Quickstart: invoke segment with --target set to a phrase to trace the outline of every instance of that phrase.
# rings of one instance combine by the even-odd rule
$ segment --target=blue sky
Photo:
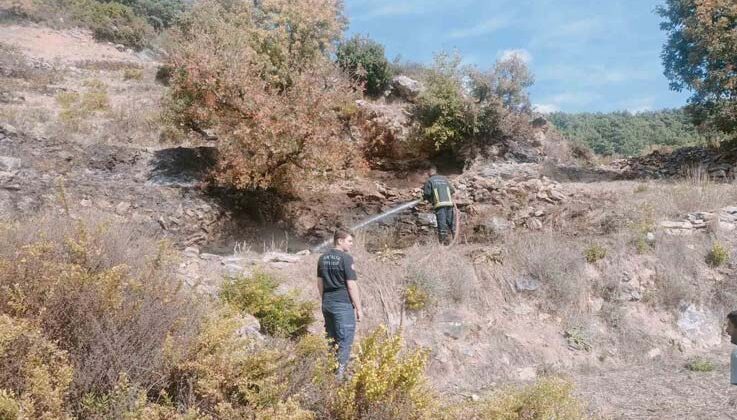
[[[559,110],[568,112],[628,110],[634,112],[679,107],[685,104],[688,93],[670,92],[659,56],[666,35],[659,28],[660,18],[653,11],[660,1],[655,0],[375,0],[345,0],[346,12],[350,21],[349,32],[367,35],[385,45],[388,59],[392,59],[398,55],[407,60],[431,64],[434,51],[457,50],[464,56],[464,62],[482,67],[490,67],[498,58],[511,53],[519,54],[527,59],[537,81],[531,90],[532,102],[544,111]]]

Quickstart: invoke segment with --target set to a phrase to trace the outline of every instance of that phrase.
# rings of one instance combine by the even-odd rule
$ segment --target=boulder
[[[5,156],[0,156],[0,174],[5,175],[15,175],[19,170],[21,166],[21,160],[17,158],[13,157]]]
[[[424,89],[424,87],[421,82],[415,80],[403,75],[393,77],[392,84],[393,91],[402,99],[412,102],[421,94]]]
[[[692,304],[681,310],[677,324],[682,333],[690,340],[696,344],[706,347],[718,346],[721,342],[721,337],[722,333],[720,325],[720,319],[707,309],[697,307]]]
[[[533,278],[529,277],[518,277],[515,282],[515,287],[518,292],[529,291],[534,291],[539,289],[540,285],[539,281]]]

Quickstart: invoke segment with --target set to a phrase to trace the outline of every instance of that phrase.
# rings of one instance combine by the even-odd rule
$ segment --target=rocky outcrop
[[[643,178],[656,178],[687,177],[716,180],[720,181],[733,180],[737,174],[735,167],[737,163],[737,150],[715,150],[705,147],[686,147],[667,153],[656,151],[646,156],[615,160],[609,166],[621,173],[622,178],[630,179]]]
[[[731,232],[737,230],[737,206],[733,206],[724,208],[717,212],[697,212],[688,214],[683,220],[677,221],[662,221],[659,225],[660,229],[667,234],[672,235],[690,235],[699,231],[704,232],[712,231]]]
[[[424,87],[422,83],[407,76],[403,75],[400,75],[393,78],[391,84],[393,93],[400,98],[409,102],[414,102],[423,91]]]

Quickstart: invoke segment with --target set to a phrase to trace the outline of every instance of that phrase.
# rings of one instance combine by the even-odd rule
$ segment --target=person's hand
[[[362,311],[356,308],[355,309],[355,314],[356,320],[357,322],[361,322],[363,314],[362,315]]]

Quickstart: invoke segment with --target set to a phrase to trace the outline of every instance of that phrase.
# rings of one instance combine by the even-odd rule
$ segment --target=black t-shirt
[[[323,301],[328,300],[335,302],[342,302],[351,303],[346,284],[347,280],[356,280],[357,276],[354,270],[353,263],[353,258],[348,254],[336,249],[332,249],[319,257],[318,261],[317,276],[323,280]]]

